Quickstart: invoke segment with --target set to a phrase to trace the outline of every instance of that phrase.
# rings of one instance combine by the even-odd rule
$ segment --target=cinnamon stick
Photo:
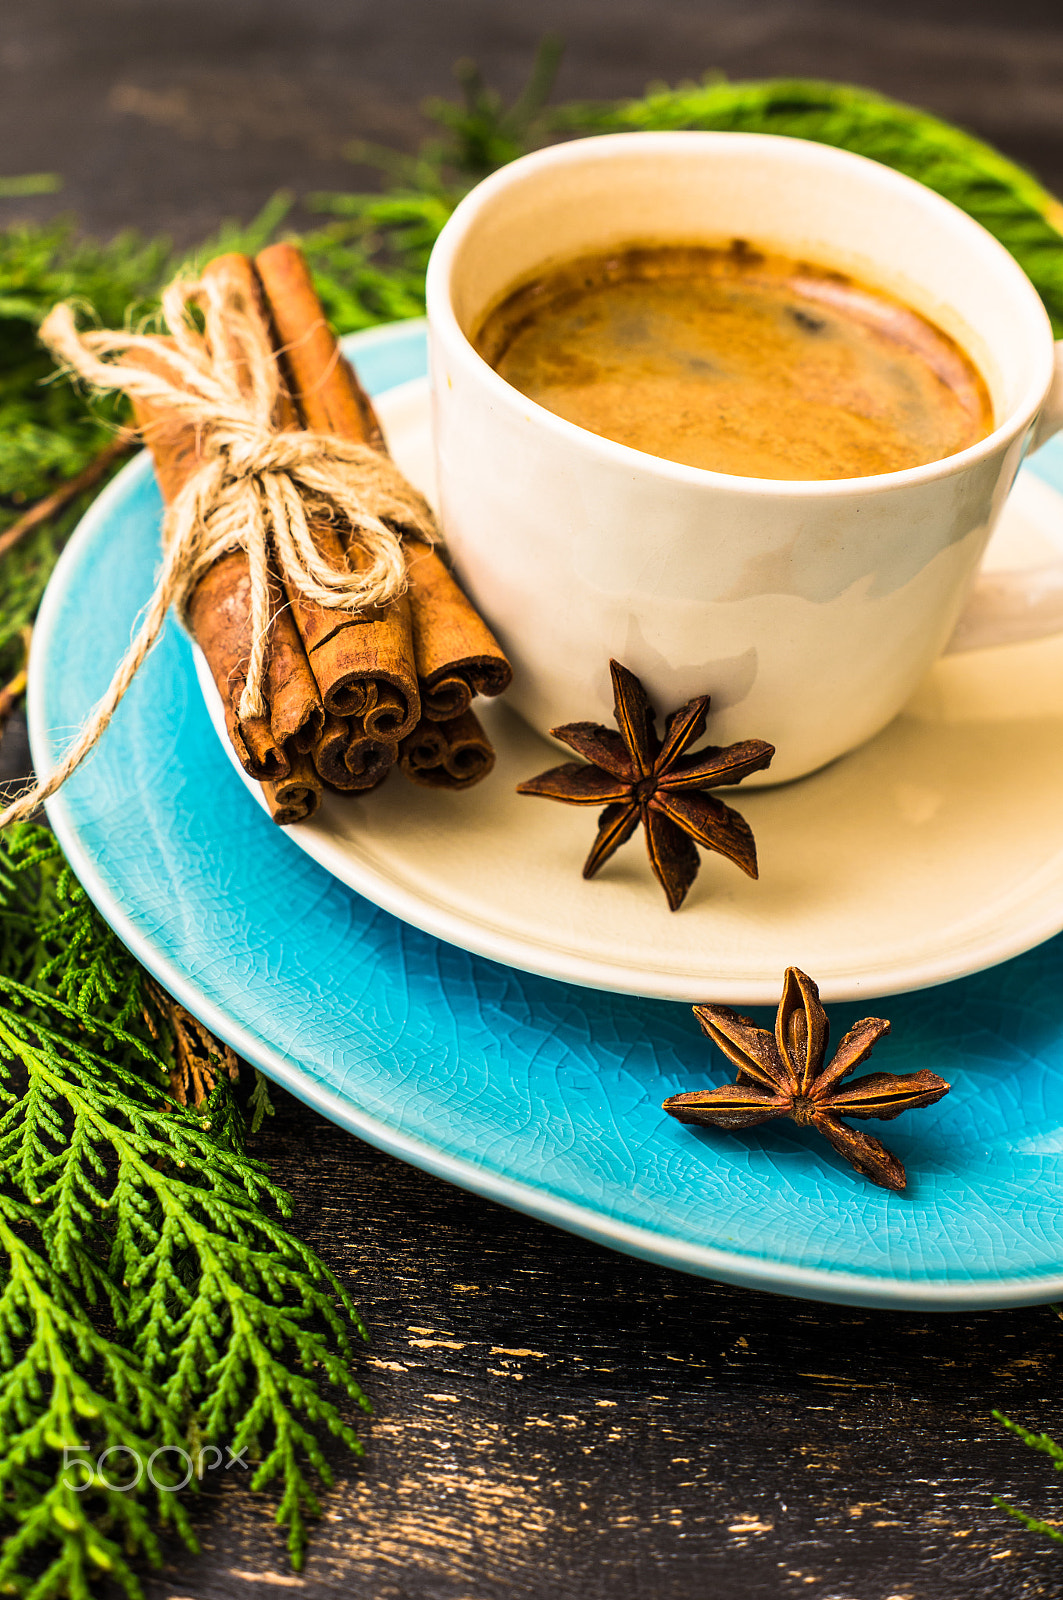
[[[369,736],[394,743],[412,732],[419,718],[420,708],[409,601],[404,597],[356,616],[323,609],[292,594],[292,609],[327,711],[340,716],[359,716]],[[255,263],[272,319],[279,360],[288,378],[291,395],[305,428],[381,447],[384,441],[370,403],[356,384],[326,321],[303,256],[293,245],[279,244],[259,254]],[[315,538],[339,543],[335,529],[314,527]]]
[[[274,328],[280,341],[279,354],[291,380],[291,393],[307,428],[384,449],[383,433],[371,401],[355,377],[328,324],[303,253],[292,243],[277,243],[258,254],[254,263],[273,317]]]
[[[349,726],[344,720],[327,714],[324,725],[310,752],[313,764],[321,779],[334,788],[344,789],[353,787],[344,757],[350,741]]]
[[[474,696],[497,696],[511,683],[512,670],[494,637],[435,550],[419,542],[408,541],[405,547],[416,659],[423,716],[433,721],[450,721],[467,711]]]
[[[479,720],[470,709],[457,718],[441,721],[423,720],[416,731],[400,745],[398,763],[405,776],[419,786],[438,789],[463,790],[479,782],[488,775],[495,763],[495,752]]]
[[[399,752],[399,765],[404,774],[413,781],[418,781],[418,775],[442,766],[447,752],[447,742],[445,733],[439,724],[422,719],[417,728],[403,743]]]
[[[398,749],[396,744],[379,739],[370,734],[357,719],[352,719],[349,740],[344,758],[353,781],[347,787],[360,790],[375,787],[386,775],[397,759]]]
[[[294,749],[305,754],[322,731],[325,715],[315,680],[278,574],[270,572],[270,614],[266,692],[270,710],[270,729],[274,742],[282,748],[290,740]],[[237,287],[265,324],[269,321],[262,288],[249,256],[233,253],[216,258],[203,269],[202,278]],[[286,396],[280,396],[277,408],[277,425],[284,427],[294,426],[296,419]],[[250,650],[250,619],[249,615],[247,645]]]
[[[433,720],[451,720],[466,711],[475,695],[495,696],[507,689],[513,674],[501,648],[438,554],[421,541],[406,537],[405,546],[409,584],[410,623],[422,714]],[[376,412],[350,364],[342,356],[328,327],[303,256],[292,244],[276,244],[260,254],[255,261],[271,308],[298,406],[307,427],[387,450]],[[410,730],[397,734],[378,725],[373,728],[382,736],[403,738]]]
[[[238,712],[239,699],[243,691],[251,643],[250,570],[245,552],[227,552],[213,565],[193,591],[188,604],[188,622],[191,630],[205,657],[223,704],[229,738],[244,770],[261,781],[287,777],[291,765],[282,743],[274,739],[269,716],[240,719]],[[165,453],[166,437],[156,429],[146,436],[157,459]],[[138,404],[137,415],[139,421],[148,408]]]
[[[306,755],[324,726],[325,713],[305,649],[291,613],[286,594],[279,576],[270,569],[270,616],[266,691],[269,704],[271,733],[277,743]]]
[[[204,576],[189,599],[189,625],[206,659],[222,701],[231,742],[245,770],[258,779],[275,781],[288,775],[291,761],[286,746],[306,752],[325,720],[320,696],[279,580],[274,576],[270,586],[271,611],[266,689],[269,716],[240,719],[238,707],[245,683],[251,644],[250,567],[244,551],[227,552]],[[200,463],[197,429],[180,418],[140,400],[134,404],[135,418],[153,455],[163,500],[172,501]],[[203,275],[236,282],[252,304],[262,302],[249,258],[230,254],[209,264]],[[136,363],[167,377],[171,375],[164,359],[138,350]]]
[[[307,754],[295,753],[291,756],[290,771],[284,779],[264,781],[262,786],[274,821],[283,827],[306,820],[319,808],[323,791],[322,783]]]

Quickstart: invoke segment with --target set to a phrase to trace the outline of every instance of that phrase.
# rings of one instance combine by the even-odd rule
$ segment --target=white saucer
[[[704,853],[698,878],[679,913],[670,913],[636,837],[589,883],[579,873],[595,830],[596,812],[516,795],[515,784],[558,762],[558,751],[497,702],[477,706],[499,755],[486,782],[459,795],[415,789],[396,774],[364,799],[330,796],[314,821],[287,830],[291,839],[344,883],[403,920],[458,946],[526,971],[595,988],[687,1001],[774,1005],[783,968],[796,964],[816,977],[825,1000],[862,999],[932,985],[979,970],[1022,952],[1063,928],[1063,637],[943,658],[899,718],[869,744],[820,773],[779,789],[728,793],[755,831],[762,877],[753,883],[722,858]],[[989,563],[1006,568],[1051,559],[1063,548],[1063,496],[1024,470],[993,541]],[[419,379],[378,397],[377,406],[397,462],[431,498],[434,489],[427,382]],[[200,679],[223,740],[220,705],[200,661]]]

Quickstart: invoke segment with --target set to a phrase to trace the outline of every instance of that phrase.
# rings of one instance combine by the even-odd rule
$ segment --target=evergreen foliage
[[[462,101],[456,104],[441,100],[430,101],[426,109],[450,135],[450,142],[430,147],[430,157],[475,181],[539,144],[557,122],[557,114],[552,115],[546,110],[564,47],[559,36],[548,35],[541,42],[527,83],[512,106],[506,107],[500,95],[486,86],[476,63],[465,59],[457,64],[454,71],[462,91]]]
[[[1057,1472],[1063,1471],[1063,1447],[1044,1432],[1035,1433],[1014,1421],[998,1410],[994,1410],[993,1416],[1006,1429],[1017,1436],[1028,1447],[1049,1457],[1052,1461]],[[1063,1543],[1063,1529],[1028,1514],[997,1495],[993,1502],[1029,1531],[1045,1535],[1056,1542]],[[1059,1316],[1063,1316],[1060,1307],[1052,1306],[1052,1310]]]
[[[107,1573],[135,1597],[140,1589],[128,1556],[159,1560],[153,1522],[169,1522],[194,1546],[186,1511],[174,1487],[185,1474],[177,1446],[207,1465],[247,1451],[254,1489],[279,1484],[278,1523],[287,1527],[293,1561],[301,1564],[307,1517],[320,1511],[311,1479],[332,1482],[321,1438],[331,1433],[358,1454],[362,1447],[339,1407],[340,1396],[367,1407],[352,1371],[353,1339],[365,1331],[345,1286],[285,1224],[291,1202],[245,1150],[225,1076],[196,1111],[179,1105],[170,1093],[165,1038],[151,981],[96,913],[47,830],[23,826],[0,840],[0,1445],[0,1512],[16,1526],[0,1560],[0,1582],[38,1600],[54,1595],[89,1596],[92,1573]]]

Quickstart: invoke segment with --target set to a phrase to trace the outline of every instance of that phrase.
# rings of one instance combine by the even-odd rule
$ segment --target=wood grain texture
[[[721,1600],[970,1600],[1048,1600],[1063,1593],[1063,1555],[1009,1521],[991,1502],[997,1492],[1046,1516],[1063,1518],[1063,1485],[1048,1462],[1004,1435],[989,1413],[997,1406],[1035,1426],[1062,1429],[1063,1323],[1047,1308],[949,1318],[835,1308],[732,1289],[632,1261],[459,1191],[374,1151],[277,1092],[278,1113],[254,1143],[296,1198],[296,1226],[350,1283],[373,1334],[359,1374],[375,1406],[362,1465],[341,1461],[302,1575],[291,1574],[264,1500],[231,1478],[196,1517],[205,1552],[196,1560],[171,1550],[172,1565],[147,1585],[149,1600],[352,1596],[352,1600]]]
[[[1063,193],[1063,12],[1056,0],[741,0],[435,0],[224,0],[153,0],[149,6],[108,0],[4,0],[0,66],[0,128],[6,173],[61,172],[61,194],[4,203],[4,215],[42,217],[73,211],[88,231],[108,235],[124,227],[171,233],[180,246],[200,244],[224,217],[250,218],[276,191],[363,189],[380,183],[380,172],[345,155],[355,138],[413,151],[432,129],[421,109],[427,96],[457,97],[452,64],[461,57],[476,59],[490,84],[511,100],[525,83],[538,39],[552,31],[567,42],[556,93],[558,100],[640,95],[650,81],[680,82],[717,69],[730,77],[805,76],[859,83],[934,111],[988,138]],[[318,217],[300,211],[299,226],[319,225]]]

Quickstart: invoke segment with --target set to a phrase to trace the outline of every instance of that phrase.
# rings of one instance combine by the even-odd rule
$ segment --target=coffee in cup
[[[484,319],[473,342],[481,355],[514,388],[555,414],[591,432],[654,456],[721,473],[764,479],[830,480],[900,471],[953,455],[984,438],[994,427],[990,394],[976,366],[950,335],[903,302],[837,271],[734,240],[719,247],[691,244],[634,244],[553,264],[509,291]]]

